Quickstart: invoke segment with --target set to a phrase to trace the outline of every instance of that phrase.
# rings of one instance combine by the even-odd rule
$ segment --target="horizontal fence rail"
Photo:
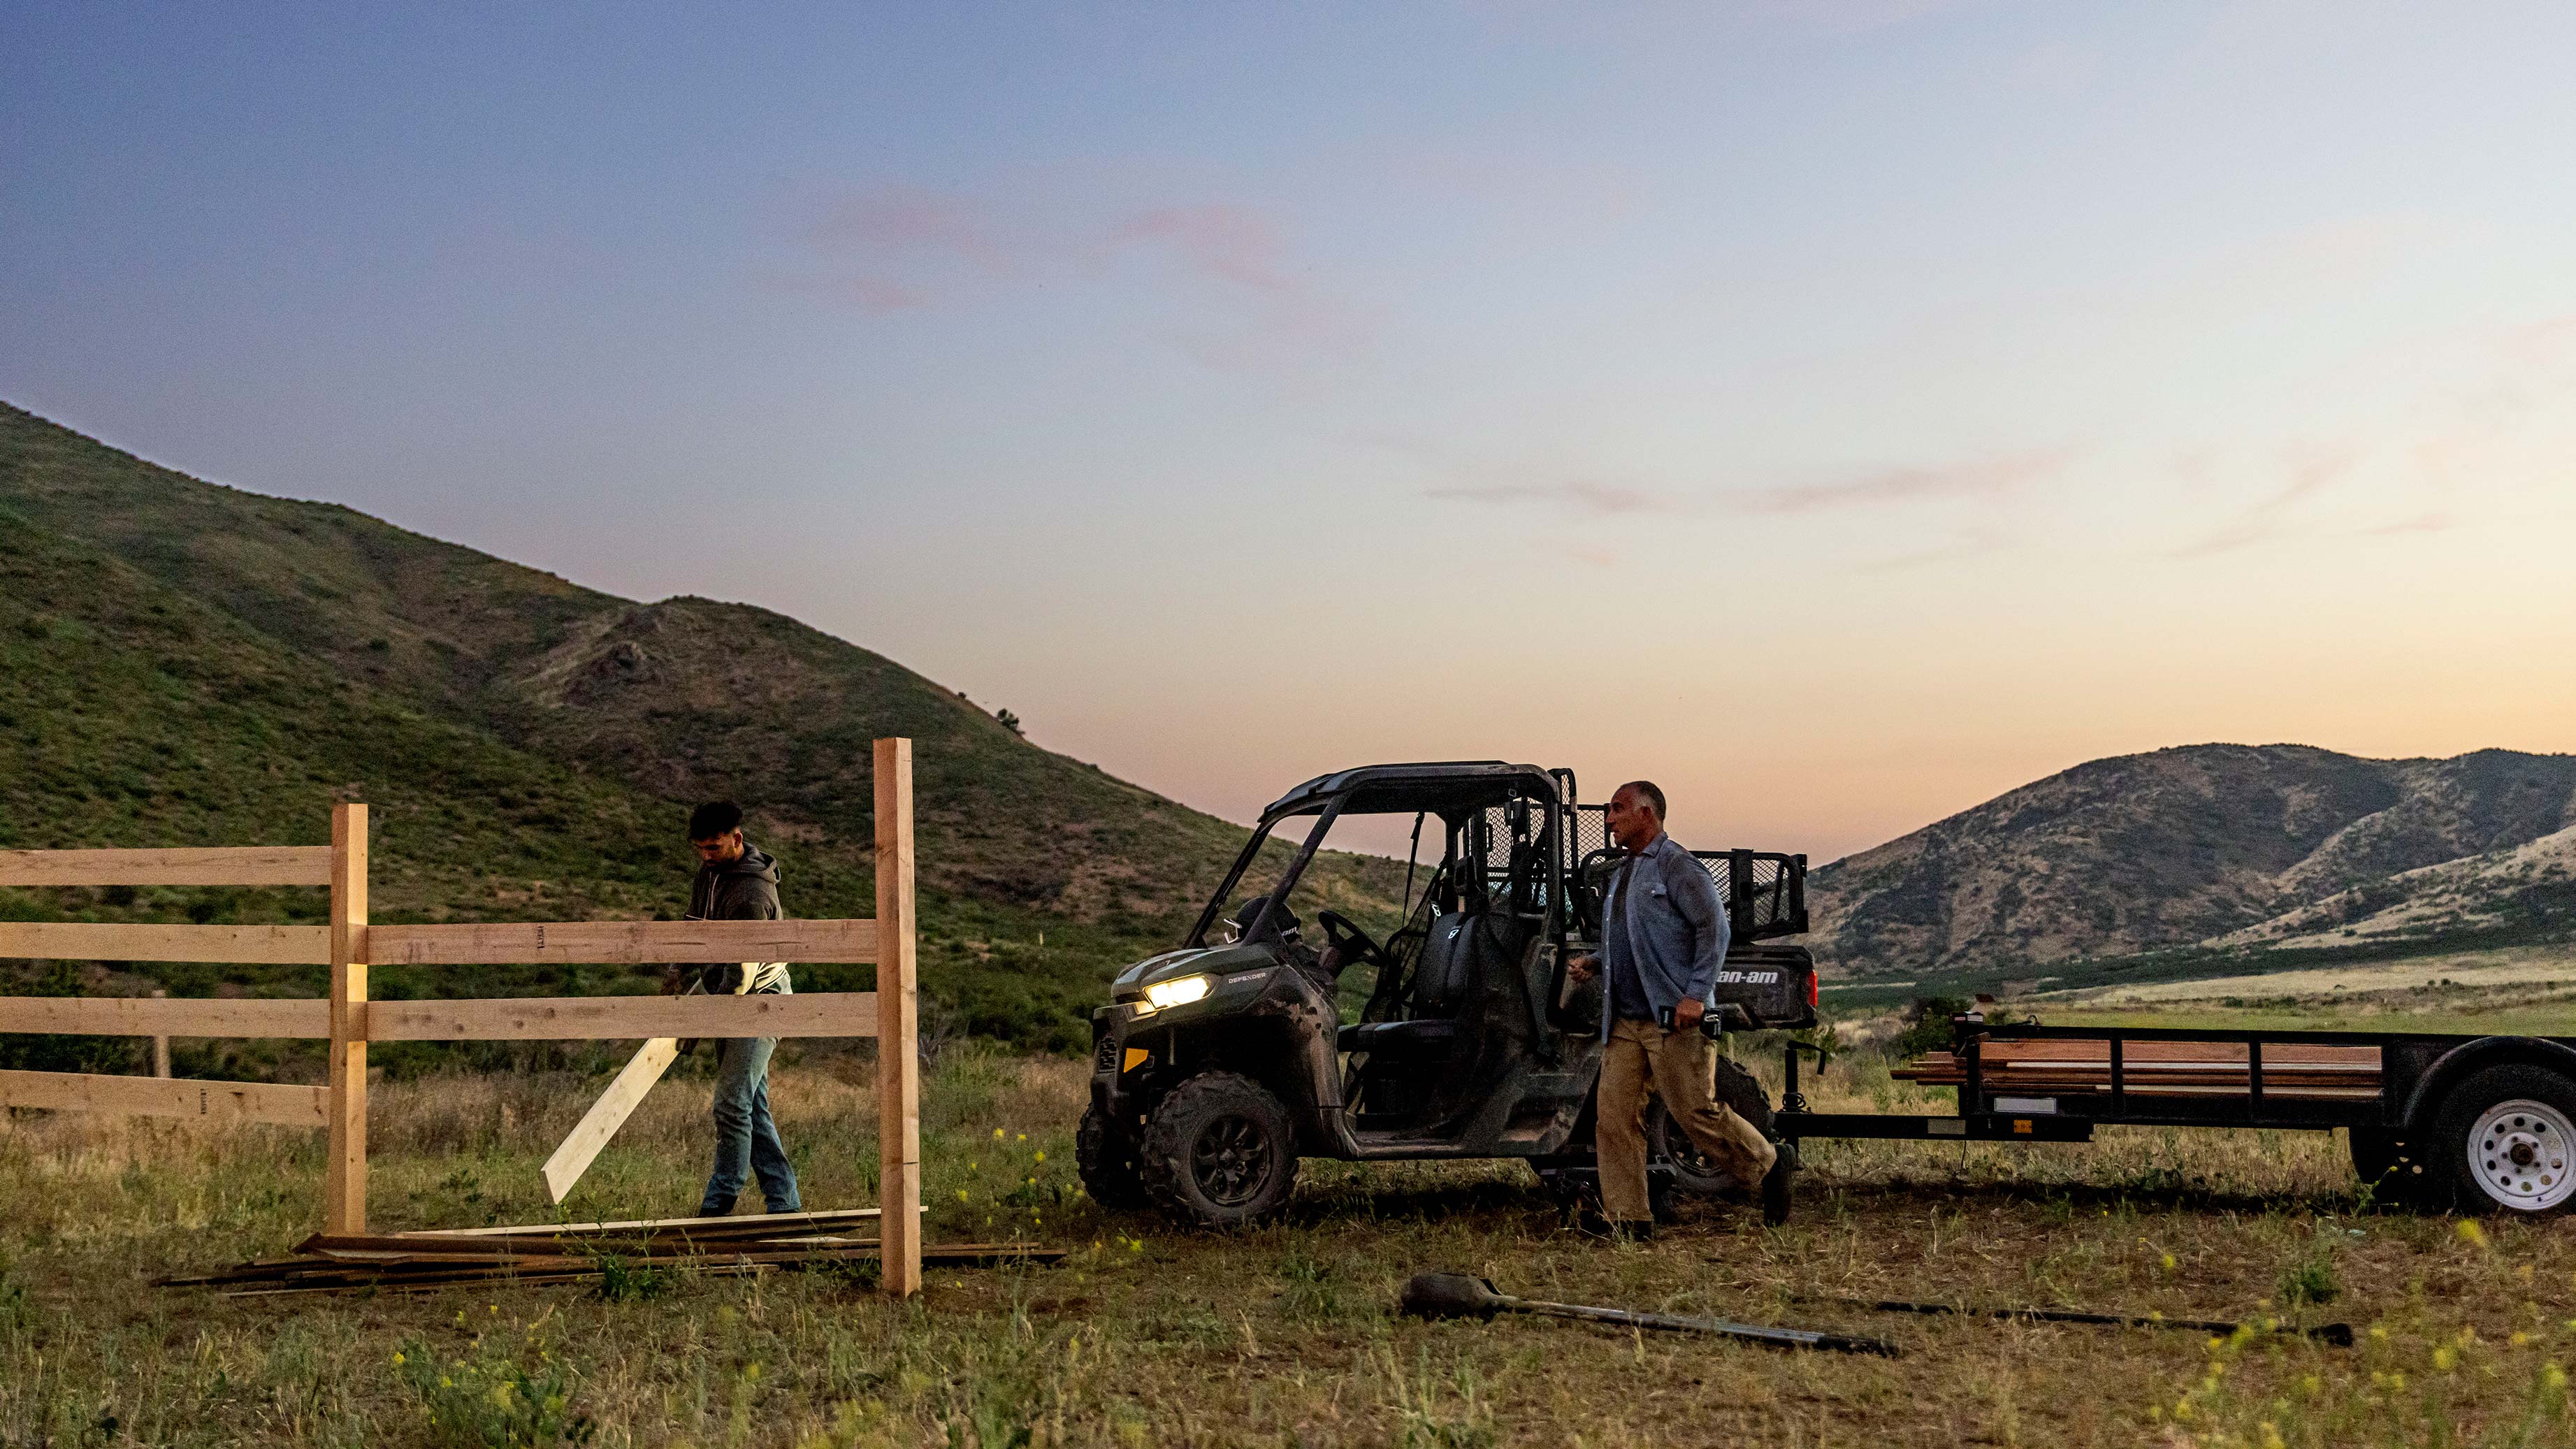
[[[615,1040],[663,1037],[722,1038],[753,1037],[871,1037],[877,1034],[878,1000],[874,992],[833,993],[370,1001],[365,1008],[365,1035],[372,1041],[559,1040]]]
[[[317,1128],[326,1126],[327,1089],[322,1087],[108,1075],[0,1070],[0,1100],[9,1106],[192,1118],[214,1125],[260,1123]]]
[[[215,1038],[324,1039],[330,1036],[328,1002],[321,999],[25,997],[0,997],[0,1033],[24,1033]]]
[[[878,960],[879,930],[875,920],[783,920],[395,925],[363,927],[354,948],[359,957],[374,965],[669,964],[738,961],[869,964]]]
[[[224,847],[155,849],[0,850],[0,886],[329,886],[332,851],[326,846],[307,847]]]
[[[279,925],[192,925],[125,923],[0,922],[0,958],[19,958],[289,965],[329,965],[328,927]]]

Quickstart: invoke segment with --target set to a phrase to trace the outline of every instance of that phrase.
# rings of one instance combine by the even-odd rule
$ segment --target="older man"
[[[1759,1183],[1764,1221],[1777,1224],[1788,1216],[1790,1166],[1752,1124],[1712,1097],[1714,1043],[1701,1031],[1731,934],[1726,908],[1703,864],[1664,832],[1665,795],[1654,783],[1640,780],[1619,786],[1608,807],[1606,823],[1625,855],[1606,886],[1600,953],[1568,963],[1579,981],[1607,973],[1602,1030],[1607,1049],[1597,1088],[1596,1152],[1604,1209],[1612,1237],[1646,1238],[1652,1234],[1644,1121],[1647,1082],[1651,1079],[1668,1112],[1699,1150],[1743,1184]]]

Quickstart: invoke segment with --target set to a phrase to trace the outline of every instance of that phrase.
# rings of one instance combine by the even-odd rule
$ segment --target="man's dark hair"
[[[1646,799],[1653,806],[1659,821],[1668,818],[1666,797],[1663,791],[1651,781],[1637,780],[1620,785],[1619,790],[1633,790]]]
[[[715,839],[739,828],[743,818],[742,810],[732,801],[714,801],[699,805],[691,815],[687,829],[688,837],[692,842]]]

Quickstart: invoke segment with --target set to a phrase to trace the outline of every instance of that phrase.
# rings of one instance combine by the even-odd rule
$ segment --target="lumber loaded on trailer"
[[[1897,1078],[1956,1090],[1957,1109],[1949,1115],[1814,1112],[1799,1088],[1800,1053],[1822,1054],[1804,1042],[1784,1048],[1784,1092],[1774,1131],[1786,1141],[1814,1138],[2082,1142],[2103,1125],[2134,1125],[2346,1130],[2355,1167],[2378,1201],[2422,1208],[2546,1215],[2576,1207],[2576,1039],[2371,1031],[2258,1031],[2045,1026],[2035,1022],[1995,1023],[1974,1011],[1953,1018],[1951,1043],[1894,1071]]]
[[[2122,1089],[2129,1095],[2153,1097],[2246,1097],[2251,1087],[2251,1047],[2238,1042],[2136,1041],[2125,1043]],[[2113,1082],[2109,1041],[1987,1040],[1981,1054],[1986,1083],[1995,1093],[2025,1096],[2111,1093]],[[2381,1090],[2381,1050],[2375,1046],[2281,1044],[2264,1053],[2265,1091],[2273,1098],[2377,1100]],[[1953,1051],[1934,1051],[1890,1073],[1893,1077],[1935,1086],[1963,1086],[1967,1081],[1967,1058]]]

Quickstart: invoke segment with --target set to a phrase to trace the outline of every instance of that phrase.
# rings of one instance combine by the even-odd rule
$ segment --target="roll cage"
[[[1551,933],[1562,935],[1572,858],[1568,828],[1576,794],[1573,772],[1493,761],[1372,766],[1321,776],[1294,788],[1265,809],[1247,843],[1181,945],[1188,948],[1206,947],[1207,938],[1280,824],[1299,818],[1320,817],[1241,935],[1244,942],[1272,938],[1283,907],[1336,823],[1346,814],[1415,815],[1416,862],[1424,825],[1437,818],[1441,851],[1425,891],[1480,896],[1522,915],[1542,915]],[[1408,868],[1406,914],[1414,912]]]

